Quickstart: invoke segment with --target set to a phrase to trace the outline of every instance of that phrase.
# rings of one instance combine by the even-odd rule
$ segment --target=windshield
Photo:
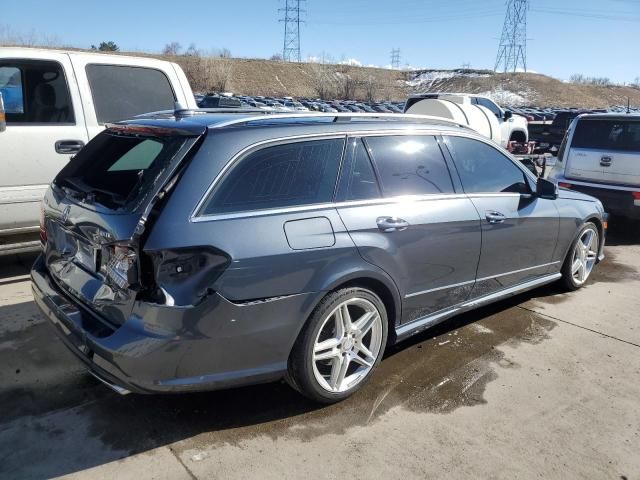
[[[80,151],[77,155],[60,173],[55,179],[55,183],[58,187],[71,190],[75,196],[79,196],[86,201],[94,200],[110,208],[120,208],[140,195],[146,193],[152,185],[154,180],[166,167],[185,141],[185,137],[159,137],[124,135],[106,131],[99,135]]]
[[[604,150],[623,151],[631,151],[640,152],[640,121],[616,120],[589,120],[585,119],[578,122],[571,146],[574,148],[584,148]]]

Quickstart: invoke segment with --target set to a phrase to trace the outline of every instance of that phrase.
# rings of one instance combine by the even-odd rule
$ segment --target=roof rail
[[[286,119],[304,119],[327,118],[336,123],[341,122],[349,122],[353,120],[362,120],[405,121],[420,123],[425,123],[452,126],[456,126],[469,129],[470,127],[455,121],[439,117],[423,115],[411,114],[379,113],[320,113],[316,112],[300,113],[284,113],[264,111],[262,115],[252,116],[226,120],[221,122],[212,124],[210,127],[216,129],[256,122]]]

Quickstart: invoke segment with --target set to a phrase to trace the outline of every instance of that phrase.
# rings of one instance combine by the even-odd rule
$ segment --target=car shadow
[[[0,285],[24,280],[29,274],[31,267],[37,258],[38,252],[34,252],[32,253],[28,253],[0,256]]]
[[[607,233],[606,244],[609,246],[617,246],[640,245],[640,221],[635,221],[620,217],[612,217],[609,221],[609,228]]]
[[[439,398],[438,387],[446,379],[455,379],[458,372],[484,356],[493,354],[498,346],[517,337],[529,335],[534,321],[529,313],[514,306],[532,297],[525,294],[456,317],[388,349],[378,371],[364,388],[350,399],[337,405],[325,406],[309,401],[282,382],[214,392],[176,395],[135,395],[119,396],[91,377],[55,336],[49,324],[43,321],[27,324],[22,329],[0,333],[0,403],[3,411],[0,422],[0,477],[21,478],[48,478],[84,470],[156,448],[183,442],[205,434],[207,445],[236,443],[257,435],[277,436],[297,432],[303,440],[320,433],[343,430],[353,424],[364,424],[395,405],[428,405],[434,411],[448,411],[457,405],[482,403],[483,382],[476,397],[470,400],[467,373],[457,389],[456,382]],[[25,319],[33,317],[35,309],[33,302],[17,305]],[[472,326],[481,322],[492,335],[479,334]],[[496,379],[493,371],[485,365],[484,383]],[[417,386],[424,397],[420,402],[412,402]],[[0,306],[0,319],[10,307]]]

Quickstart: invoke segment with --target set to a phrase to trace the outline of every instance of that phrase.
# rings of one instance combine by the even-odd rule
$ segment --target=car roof
[[[307,112],[284,113],[252,108],[235,108],[233,109],[204,109],[155,112],[138,116],[133,119],[109,125],[154,127],[181,131],[186,134],[202,134],[207,130],[219,130],[231,128],[240,128],[249,129],[275,127],[299,127],[305,130],[324,133],[372,130],[384,130],[429,129],[476,132],[466,126],[446,119],[421,115],[373,113],[329,113]]]
[[[585,120],[594,119],[617,120],[625,120],[640,121],[640,114],[636,113],[587,113],[579,116],[579,119],[587,119]]]

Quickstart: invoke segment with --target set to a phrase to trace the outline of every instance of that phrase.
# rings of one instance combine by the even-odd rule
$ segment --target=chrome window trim
[[[409,298],[442,290],[464,286],[470,284],[493,279],[498,278],[509,275],[537,269],[546,267],[554,265],[561,263],[561,261],[557,261],[548,263],[516,270],[481,278],[463,282],[444,286],[417,292],[406,294],[404,298]]]
[[[399,204],[410,202],[417,202],[460,199],[467,199],[466,194],[434,194],[415,196],[399,196],[395,197],[364,200],[354,200],[339,202],[330,202],[292,207],[287,207],[246,211],[207,215],[192,217],[190,221],[194,223],[263,216],[321,210],[343,208],[352,208],[372,205]]]
[[[196,223],[206,221],[283,213],[290,211],[304,211],[328,208],[338,205],[333,202],[305,205],[297,207],[287,207],[257,210],[249,210],[224,214],[217,214],[205,215],[200,213],[214,189],[224,176],[237,162],[254,151],[272,144],[276,145],[285,142],[291,142],[304,141],[310,139],[339,139],[344,138],[346,142],[351,137],[398,135],[411,135],[420,134],[437,136],[443,134],[443,130],[417,127],[419,128],[391,129],[352,131],[345,131],[304,134],[273,138],[253,143],[247,146],[234,155],[224,166],[216,176],[196,205],[189,217],[189,222]],[[407,197],[394,197],[394,198],[376,199],[384,202],[393,202],[395,198],[406,198]],[[456,193],[451,195],[461,195]],[[436,195],[427,195],[431,197]]]

